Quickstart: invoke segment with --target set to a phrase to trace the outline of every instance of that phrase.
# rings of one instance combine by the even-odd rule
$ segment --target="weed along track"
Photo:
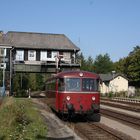
[[[47,139],[54,140],[58,140],[56,139],[63,140],[81,140],[80,137],[77,136],[73,131],[73,130],[68,127],[64,122],[59,119],[58,118],[51,110],[47,105],[46,103],[46,99],[33,99],[33,102],[36,103],[39,109],[39,110],[44,118],[47,125],[47,129],[48,131],[47,135]]]
[[[0,107],[0,140],[13,140],[18,139],[16,140],[31,139],[38,139],[44,137],[44,138],[46,137],[47,129],[45,124],[44,123],[43,119],[38,112],[34,107],[30,100],[27,98],[21,98],[7,97],[9,98],[5,98]]]

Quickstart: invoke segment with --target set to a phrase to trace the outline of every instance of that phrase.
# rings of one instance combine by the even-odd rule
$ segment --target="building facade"
[[[121,91],[127,92],[128,90],[128,79],[124,76],[120,74],[113,74],[115,75],[109,74],[100,74],[100,75],[102,82],[100,86],[101,93],[105,94],[106,93],[113,92],[111,93],[123,92]]]
[[[5,34],[3,34],[3,39],[4,37],[13,49],[12,52],[11,60],[12,58],[13,70],[16,72],[52,72],[50,73],[56,72],[56,70],[78,69],[80,68],[80,63],[77,59],[76,56],[77,54],[80,50],[70,39],[63,34],[53,34],[43,33],[23,32],[16,32],[10,31]]]
[[[61,71],[67,70],[80,69],[80,60],[79,62],[77,58],[77,54],[80,50],[66,35],[62,34],[37,33],[31,32],[20,32],[10,31],[6,33],[2,31],[0,31],[0,74],[2,75],[0,81],[0,92],[5,90],[5,88],[11,87],[12,83],[12,75],[17,72],[22,73],[54,73]],[[4,85],[8,85],[7,87]]]

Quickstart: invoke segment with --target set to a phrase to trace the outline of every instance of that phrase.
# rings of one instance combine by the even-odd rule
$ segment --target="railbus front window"
[[[98,91],[98,81],[96,79],[84,78],[82,81],[82,91]]]
[[[80,78],[66,78],[65,81],[66,91],[81,91],[80,80]]]

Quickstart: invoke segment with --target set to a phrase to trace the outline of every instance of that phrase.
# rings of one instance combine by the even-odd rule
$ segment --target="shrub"
[[[30,99],[24,99],[16,98],[10,97],[12,98],[6,98],[3,102],[0,108],[0,139],[15,140],[33,140],[37,139],[37,136],[40,135],[45,138],[47,129],[46,130],[46,125],[43,120],[39,113],[35,110],[31,102],[30,103]]]

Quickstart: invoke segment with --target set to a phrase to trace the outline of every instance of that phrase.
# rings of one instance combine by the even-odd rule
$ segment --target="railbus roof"
[[[67,77],[81,77],[94,78],[99,78],[99,75],[95,73],[87,71],[83,71],[82,70],[78,71],[67,71],[61,72],[55,75],[54,77],[58,78],[59,76],[60,78]]]

